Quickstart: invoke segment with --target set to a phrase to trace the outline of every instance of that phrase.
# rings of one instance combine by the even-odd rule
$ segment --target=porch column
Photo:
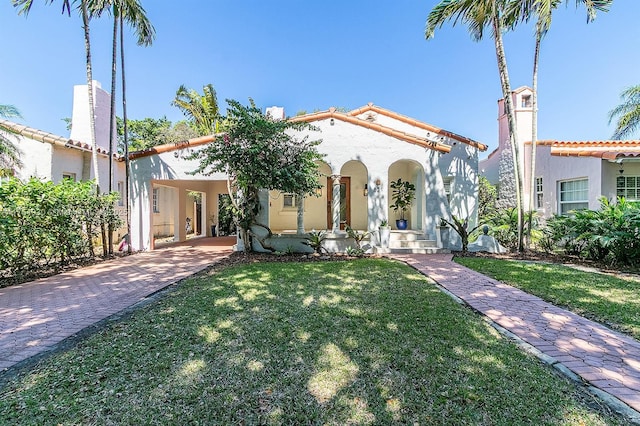
[[[340,201],[340,185],[341,175],[332,175],[332,193],[333,197],[332,202],[332,217],[333,221],[332,226],[332,232],[336,232],[340,230],[340,208],[341,210]]]
[[[185,213],[187,195],[186,191],[182,188],[174,188],[173,190],[177,192],[176,203],[174,206],[174,241],[181,242],[186,241],[186,211]]]
[[[303,234],[305,233],[304,224],[304,203],[305,197],[302,195],[296,195],[297,209],[297,234]]]

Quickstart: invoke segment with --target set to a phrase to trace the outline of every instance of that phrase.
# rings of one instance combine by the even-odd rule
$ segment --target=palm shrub
[[[465,253],[468,251],[469,237],[472,233],[478,229],[481,225],[479,224],[469,230],[468,227],[468,219],[463,220],[455,216],[452,216],[452,222],[442,217],[440,221],[445,223],[452,227],[461,238],[462,244],[462,252]]]
[[[487,219],[492,227],[492,234],[503,246],[514,250],[518,248],[518,213],[517,208],[512,208],[498,209]],[[542,234],[537,229],[538,225],[535,212],[531,211],[525,213],[523,229],[526,235],[531,235],[532,242],[536,242],[540,239]],[[527,232],[531,223],[531,233]]]
[[[640,261],[640,209],[637,204],[627,201],[623,198],[618,198],[617,203],[612,203],[603,196],[600,200],[601,206],[600,210],[585,210],[573,212],[573,216],[556,216],[548,221],[545,233],[557,248],[568,254],[580,256],[587,259],[622,265],[637,265]]]

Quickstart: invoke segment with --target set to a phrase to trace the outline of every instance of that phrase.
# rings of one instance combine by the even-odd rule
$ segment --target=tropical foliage
[[[264,247],[266,238],[263,234],[257,234],[251,227],[259,227],[265,229],[267,233],[266,237],[271,237],[271,232],[266,224],[257,223],[256,218],[259,212],[259,189],[276,190],[301,196],[314,194],[315,190],[320,187],[318,166],[316,162],[322,158],[316,148],[320,141],[310,141],[306,138],[299,139],[291,135],[289,131],[310,128],[307,123],[294,123],[287,120],[274,120],[266,116],[251,102],[251,106],[244,106],[235,100],[228,100],[227,132],[217,136],[213,142],[193,154],[192,158],[200,160],[200,166],[193,172],[209,175],[215,172],[227,173],[229,190],[234,207],[236,223],[241,230],[241,236],[245,244],[245,249],[252,250],[250,238],[257,237]]]
[[[44,182],[34,178],[24,183],[14,177],[0,185],[0,268],[3,276],[19,278],[38,269],[63,266],[72,260],[94,257],[94,241],[103,225],[119,226],[120,220],[114,208],[119,193],[96,195],[95,182],[76,182],[66,179],[61,183]]]
[[[390,182],[390,186],[393,192],[391,196],[393,203],[390,207],[395,211],[400,211],[400,220],[405,220],[405,213],[411,206],[415,197],[415,185],[408,181],[404,181],[399,177],[398,180]]]
[[[600,201],[601,209],[596,211],[592,210],[574,211],[572,216],[556,216],[548,221],[544,236],[551,242],[550,246],[565,253],[611,264],[637,266],[640,262],[640,207],[637,203],[629,202],[620,197],[615,204],[603,197]]]
[[[208,84],[203,87],[203,94],[201,95],[196,91],[192,89],[187,89],[183,84],[179,87],[173,100],[172,105],[180,109],[187,118],[193,125],[200,135],[211,135],[220,131],[219,124],[220,117],[216,91],[212,84]]]
[[[190,123],[186,121],[181,121],[173,123],[165,117],[158,119],[153,118],[135,119],[131,119],[127,120],[127,139],[129,151],[138,151],[145,150],[157,145],[170,143],[174,143],[192,138],[197,137],[198,133]],[[117,117],[117,124],[119,152],[124,153],[125,136],[124,129],[124,120]]]
[[[616,121],[616,127],[612,139],[621,139],[629,137],[635,134],[640,126],[640,84],[626,89],[620,95],[622,103],[609,112],[609,124]]]
[[[468,219],[463,219],[453,216],[451,221],[441,217],[441,221],[452,227],[456,233],[460,236],[462,245],[462,252],[465,253],[468,251],[468,247],[470,235],[482,225],[479,224],[469,230]]]
[[[12,139],[12,130],[3,126],[0,122],[0,173],[13,168],[13,167],[21,165],[19,150]],[[13,105],[0,105],[0,118],[8,119],[11,118],[20,118],[20,113]]]

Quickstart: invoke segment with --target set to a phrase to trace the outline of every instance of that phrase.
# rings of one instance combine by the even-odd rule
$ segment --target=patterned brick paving
[[[67,337],[142,300],[147,296],[183,278],[202,270],[219,258],[228,254],[236,238],[202,238],[178,245],[173,245],[153,251],[113,260],[20,285],[0,289],[0,372],[32,356],[50,349]]]
[[[539,298],[480,274],[453,262],[450,255],[392,255],[397,259],[405,262],[427,276],[502,327],[569,369],[593,386],[619,399],[636,411],[640,411],[640,342],[587,319],[545,302]]]

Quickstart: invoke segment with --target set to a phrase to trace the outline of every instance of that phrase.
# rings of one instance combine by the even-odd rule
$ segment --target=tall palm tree
[[[204,135],[210,135],[218,132],[219,120],[219,110],[216,92],[212,84],[208,84],[203,87],[203,95],[192,89],[187,89],[183,84],[179,87],[173,100],[172,105],[180,109],[183,113],[195,126],[199,134]]]
[[[474,41],[482,40],[485,28],[491,28],[496,53],[498,69],[504,101],[504,105],[510,136],[510,146],[513,159],[516,200],[516,204],[518,215],[518,251],[524,250],[523,240],[523,206],[522,191],[523,187],[521,170],[519,158],[520,154],[516,139],[516,123],[509,77],[502,36],[504,28],[503,16],[506,3],[506,0],[442,0],[430,13],[427,20],[425,32],[425,37],[429,39],[433,38],[436,29],[441,28],[446,22],[453,21],[453,26],[460,22],[467,24]]]
[[[612,139],[621,139],[629,137],[635,134],[640,127],[640,85],[636,85],[628,88],[623,91],[620,96],[622,103],[609,112],[609,125],[617,118],[616,127]]]
[[[506,18],[512,27],[521,21],[527,21],[533,17],[536,17],[535,32],[535,42],[532,81],[532,146],[530,164],[530,188],[529,209],[534,210],[536,187],[535,174],[538,126],[537,115],[538,111],[537,104],[539,58],[541,42],[550,28],[552,20],[552,13],[564,0],[511,0],[506,8]],[[576,7],[583,3],[587,11],[587,22],[591,22],[595,19],[597,10],[606,12],[613,0],[576,0]],[[532,227],[532,215],[528,215],[528,228],[529,240]]]
[[[118,32],[119,27],[122,35],[125,21],[132,26],[138,38],[138,45],[147,46],[151,45],[155,36],[155,30],[147,17],[144,9],[138,0],[89,0],[89,8],[92,16],[99,16],[106,11],[111,12],[113,19],[112,60],[110,121],[109,148],[109,172],[108,193],[113,191],[113,147],[115,136],[116,109],[115,105],[116,91]],[[124,71],[124,55],[123,36],[121,35],[120,42],[122,62],[123,108],[126,108],[124,92],[125,88]],[[111,255],[113,248],[113,230],[110,225],[108,232],[108,250]],[[125,159],[126,167],[125,186],[128,186],[128,159]],[[128,190],[125,190],[125,199],[128,213]],[[127,214],[127,227],[129,232],[130,221]]]
[[[14,132],[11,129],[4,126],[0,123],[0,173],[4,174],[5,172],[14,167],[23,165],[22,164],[19,157],[20,154],[18,149],[11,140],[10,134]],[[20,112],[13,105],[0,105],[0,118],[8,119],[11,118],[21,118]]]
[[[88,91],[90,132],[92,151],[92,160],[96,184],[96,188],[98,193],[100,192],[100,184],[98,162],[98,157],[95,132],[95,114],[91,56],[90,41],[90,30],[89,25],[90,17],[88,7],[88,0],[62,0],[62,13],[66,12],[69,16],[71,12],[71,4],[79,1],[80,5],[78,7],[82,15],[86,57],[86,71]],[[13,6],[19,8],[18,14],[23,14],[27,16],[31,9],[34,0],[12,0]],[[45,4],[52,4],[55,0],[45,0]]]

